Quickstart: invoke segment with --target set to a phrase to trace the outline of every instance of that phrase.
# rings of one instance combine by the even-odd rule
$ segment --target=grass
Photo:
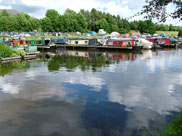
[[[137,33],[139,32],[135,30],[131,30],[130,33]]]
[[[161,34],[162,33],[167,34],[171,36],[178,36],[178,33],[180,32],[176,31],[157,31],[156,34]],[[137,31],[133,30],[131,30],[130,33],[137,33]]]
[[[7,46],[2,43],[0,43],[0,58],[11,57],[12,56],[14,52],[11,48]]]
[[[180,32],[176,31],[157,31],[157,34],[161,34],[162,33],[172,36],[178,36],[178,33]]]
[[[13,57],[22,56],[23,58],[26,54],[27,53],[23,50],[14,50],[7,46],[2,43],[0,43],[0,58]]]

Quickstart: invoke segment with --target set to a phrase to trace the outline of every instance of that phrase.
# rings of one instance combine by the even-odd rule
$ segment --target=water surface
[[[43,56],[40,60],[28,62],[17,62],[0,64],[0,135],[5,136],[140,136],[145,134],[141,127],[146,127],[150,132],[155,133],[157,128],[163,129],[168,122],[176,117],[182,106],[182,50],[164,50],[152,52],[153,51],[145,51],[137,53],[96,52],[76,51],[71,51],[57,50],[55,57],[47,55]]]

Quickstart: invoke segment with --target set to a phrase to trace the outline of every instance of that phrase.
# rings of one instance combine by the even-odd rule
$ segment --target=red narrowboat
[[[147,38],[145,39],[153,43],[153,45],[157,45],[158,44],[158,40],[161,38],[154,37],[152,38]]]
[[[158,42],[159,45],[170,45],[171,43],[170,39],[166,38],[161,38],[163,39],[159,39]]]
[[[107,40],[106,45],[107,46],[111,46],[124,47],[130,47],[135,46],[135,41],[129,38],[124,38],[122,39],[113,39]]]

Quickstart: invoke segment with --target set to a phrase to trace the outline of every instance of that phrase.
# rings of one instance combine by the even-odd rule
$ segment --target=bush
[[[22,56],[23,58],[26,54],[27,53],[23,50],[17,50],[16,52],[17,56]]]
[[[24,50],[19,50],[15,51],[13,50],[9,47],[1,43],[0,44],[0,58],[12,57],[16,57],[19,56],[23,57],[27,54],[26,53]]]
[[[178,34],[178,37],[182,37],[182,30],[180,30]]]
[[[0,44],[0,58],[11,57],[13,53],[13,50],[9,47],[1,43]]]

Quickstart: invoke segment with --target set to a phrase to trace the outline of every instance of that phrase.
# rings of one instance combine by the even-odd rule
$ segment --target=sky
[[[32,16],[38,18],[42,18],[45,16],[46,10],[50,9],[54,9],[56,10],[61,14],[63,14],[66,9],[68,8],[73,10],[77,12],[81,9],[91,10],[92,8],[96,8],[96,9],[101,11],[108,12],[114,15],[119,15],[125,18],[128,18],[140,11],[145,4],[145,0],[0,0],[0,8],[3,9],[15,9],[19,11],[19,12],[23,12],[27,13]],[[182,26],[182,22],[168,18],[165,24],[170,24]],[[138,17],[136,17],[131,20],[143,20],[142,16]],[[174,9],[174,5],[170,5],[168,9],[169,12]]]

